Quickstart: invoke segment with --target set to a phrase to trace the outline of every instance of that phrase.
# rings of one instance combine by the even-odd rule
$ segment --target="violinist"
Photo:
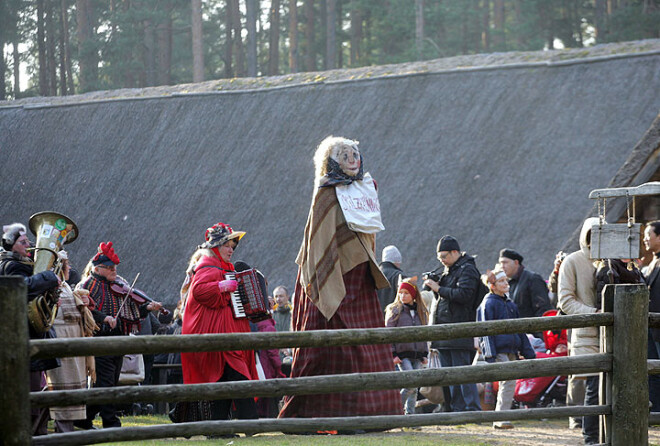
[[[117,266],[120,262],[111,242],[100,244],[97,252],[86,267],[82,280],[78,287],[90,291],[90,308],[96,322],[101,328],[95,336],[109,336],[134,334],[139,331],[141,321],[147,316],[149,311],[161,309],[161,303],[145,299],[138,302],[133,296],[123,290],[130,291],[130,287],[117,275]],[[123,360],[123,355],[116,356],[95,356],[97,380],[93,387],[113,387],[117,386]],[[121,422],[117,416],[113,405],[106,404],[99,406],[87,406],[87,419],[74,423],[75,426],[85,429],[93,429],[92,422],[96,414],[100,412],[103,428],[121,427]]]

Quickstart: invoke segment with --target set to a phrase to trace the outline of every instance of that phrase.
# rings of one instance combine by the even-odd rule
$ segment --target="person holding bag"
[[[386,308],[386,327],[401,327],[424,326],[428,324],[428,311],[415,284],[417,277],[402,280],[399,286],[396,300]],[[407,343],[396,343],[392,345],[394,363],[400,371],[415,370],[420,369],[428,364],[428,342],[409,342]],[[405,414],[410,415],[415,414],[417,388],[405,388],[400,390]]]
[[[327,137],[318,147],[315,154],[316,175],[311,206],[301,247],[296,262],[299,266],[293,299],[292,331],[298,331],[384,327],[384,318],[375,289],[389,287],[388,281],[379,269],[374,253],[376,233],[380,227],[380,210],[373,181],[364,181],[363,164],[357,141],[339,137]],[[402,414],[399,391],[393,390],[347,392],[319,395],[298,395],[286,397],[279,418],[298,417],[334,417]],[[336,374],[386,372],[394,370],[390,346],[385,345],[362,345],[354,346],[294,349],[291,378]],[[342,204],[341,194],[356,185],[355,200]]]

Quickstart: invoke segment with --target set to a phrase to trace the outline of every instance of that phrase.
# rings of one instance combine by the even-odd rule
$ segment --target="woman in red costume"
[[[231,227],[223,223],[219,223],[206,230],[205,241],[192,256],[191,261],[195,263],[192,270],[183,320],[182,334],[194,334],[251,332],[247,318],[235,318],[231,302],[231,293],[237,289],[236,281],[226,279],[226,273],[234,271],[234,266],[230,261],[235,248],[245,232],[233,231]],[[204,383],[258,379],[253,351],[226,351],[222,352],[185,352],[181,354],[183,378],[185,384]],[[245,419],[258,418],[254,398],[233,399],[237,418]],[[232,400],[219,400],[211,402],[211,411],[212,419],[229,419]]]

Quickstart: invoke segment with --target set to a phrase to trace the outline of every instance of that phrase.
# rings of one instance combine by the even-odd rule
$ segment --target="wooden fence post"
[[[31,424],[29,394],[29,339],[27,323],[27,290],[23,276],[0,276],[0,313],[4,316],[0,328],[0,341],[3,345],[0,349],[0,412],[0,443],[6,446],[15,445],[26,445],[31,443]]]
[[[648,444],[648,431],[649,401],[647,365],[648,307],[649,292],[645,285],[616,285],[614,292],[613,355],[612,376],[612,415],[611,444],[615,446]]]
[[[600,372],[599,393],[599,404],[612,406],[612,372]],[[612,354],[613,350],[613,326],[600,326],[600,352]],[[614,297],[615,285],[606,285],[601,296],[601,308],[603,313],[613,313],[614,309]],[[611,444],[611,431],[612,415],[601,416],[600,429],[600,443]]]

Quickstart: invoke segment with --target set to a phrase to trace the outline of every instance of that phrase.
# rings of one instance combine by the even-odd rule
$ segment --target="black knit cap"
[[[439,241],[437,247],[437,252],[446,251],[454,251],[452,250],[460,251],[460,247],[457,239],[449,235],[444,235]]]
[[[513,260],[518,260],[521,265],[523,261],[523,256],[514,250],[507,248],[505,248],[500,251],[499,256],[500,257],[504,257]]]

